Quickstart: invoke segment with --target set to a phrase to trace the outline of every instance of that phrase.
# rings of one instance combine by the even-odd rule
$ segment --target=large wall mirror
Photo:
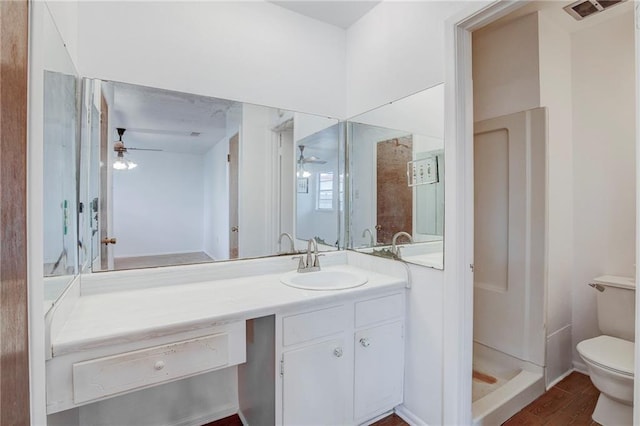
[[[398,259],[439,269],[443,269],[444,187],[444,85],[439,85],[355,117],[347,122],[350,182],[349,239],[350,247],[362,252]]]
[[[43,53],[43,128],[43,241],[44,311],[48,310],[78,272],[77,202],[77,186],[78,124],[78,74],[51,17],[48,9],[44,7],[37,10],[42,15],[44,48]]]
[[[344,123],[338,123],[319,131],[306,131],[296,142],[297,165],[296,178],[297,222],[296,235],[298,239],[304,240],[315,239],[322,248],[326,249],[345,247],[341,242],[341,227],[337,226],[336,217],[343,218],[344,206],[344,172],[343,168],[344,152],[343,133]]]
[[[325,249],[335,249],[339,223],[338,208],[326,212],[326,222],[315,228],[314,217],[302,212],[302,177],[308,171],[313,173],[304,189],[311,194],[326,187],[313,182],[318,177],[333,176],[336,183],[332,188],[338,195],[338,153],[337,120],[273,108],[116,82],[85,79],[82,107],[89,119],[82,138],[80,197],[84,208],[80,215],[83,271],[103,271],[231,260],[292,253],[306,248],[308,239],[317,238]]]

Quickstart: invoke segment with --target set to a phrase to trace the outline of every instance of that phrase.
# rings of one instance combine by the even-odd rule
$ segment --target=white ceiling
[[[127,148],[142,148],[161,149],[165,151],[203,154],[226,135],[227,114],[231,108],[240,104],[237,102],[122,83],[112,83],[114,90],[114,104],[112,108],[113,127],[126,129],[123,140]],[[192,132],[200,133],[192,136]],[[113,140],[117,140],[116,133]]]
[[[380,0],[344,1],[334,1],[330,0],[324,1],[306,1],[294,0],[288,1],[269,1],[272,3],[282,7],[306,16],[344,29],[349,27],[367,13],[374,7],[382,1]]]

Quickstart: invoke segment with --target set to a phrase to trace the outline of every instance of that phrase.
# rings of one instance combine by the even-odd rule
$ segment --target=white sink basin
[[[299,273],[295,271],[286,274],[280,279],[283,284],[296,288],[314,290],[335,290],[346,289],[356,287],[363,285],[368,281],[367,277],[361,274],[349,271],[337,270],[320,270],[322,271]]]

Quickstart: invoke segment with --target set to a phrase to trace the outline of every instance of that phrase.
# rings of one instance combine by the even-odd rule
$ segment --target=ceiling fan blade
[[[150,151],[161,152],[165,150],[161,149],[156,149],[142,148],[128,147],[125,149],[129,150],[144,151]]]
[[[313,156],[311,156],[306,158],[301,162],[309,164],[326,164],[327,162],[327,161],[319,159],[320,158]]]

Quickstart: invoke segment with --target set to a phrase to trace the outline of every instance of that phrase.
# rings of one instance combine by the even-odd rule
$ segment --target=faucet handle
[[[326,255],[324,254],[316,254],[315,257],[313,265],[313,267],[317,267],[320,268],[319,257],[324,256]]]
[[[305,269],[306,267],[304,260],[304,256],[300,255],[301,256],[296,256],[292,257],[292,260],[299,259],[298,268],[298,270]]]

